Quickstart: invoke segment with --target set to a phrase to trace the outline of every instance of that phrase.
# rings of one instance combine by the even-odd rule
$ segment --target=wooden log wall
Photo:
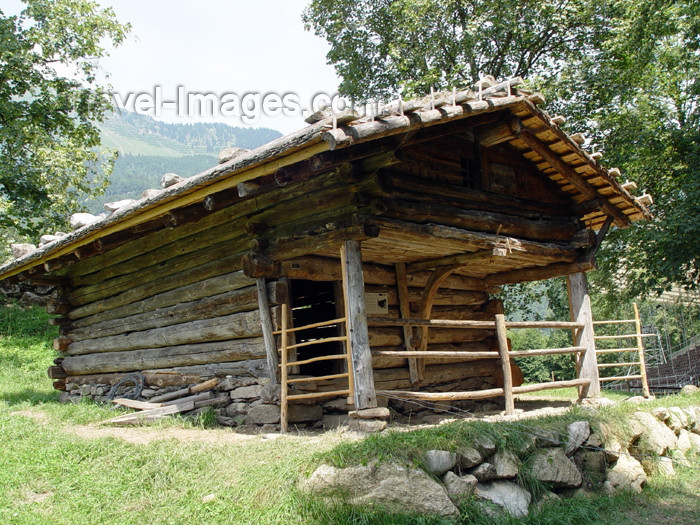
[[[339,221],[355,212],[358,193],[378,185],[378,179],[370,177],[358,182],[344,175],[348,167],[340,167],[310,178],[284,179],[287,185],[267,194],[246,186],[229,206],[215,210],[202,203],[199,216],[192,220],[192,210],[188,211],[188,221],[179,225],[176,211],[169,227],[152,232],[100,254],[78,261],[67,268],[68,283],[61,298],[48,308],[51,313],[59,315],[53,322],[62,328],[54,346],[61,354],[61,383],[113,382],[132,370],[144,372],[148,380],[166,384],[184,384],[185,379],[195,381],[208,375],[258,375],[264,368],[266,354],[262,334],[255,279],[246,276],[242,270],[242,256],[258,243],[265,232],[289,235],[302,217],[315,224]],[[273,323],[279,328],[280,305],[289,301],[287,283],[268,279],[267,292]]]

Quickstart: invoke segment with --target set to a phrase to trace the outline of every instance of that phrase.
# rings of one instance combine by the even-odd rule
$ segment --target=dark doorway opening
[[[337,287],[335,283],[330,281],[291,280],[291,299],[293,319],[293,326],[298,327],[330,320],[342,317],[342,300],[336,301]],[[344,353],[343,343],[335,342],[325,342],[297,349],[297,361],[309,359],[314,357]],[[299,374],[317,376],[334,374],[344,371],[344,360],[336,359],[306,364],[300,366]],[[328,326],[307,329],[295,332],[296,343],[300,343],[315,340],[338,336],[345,326],[333,324]]]

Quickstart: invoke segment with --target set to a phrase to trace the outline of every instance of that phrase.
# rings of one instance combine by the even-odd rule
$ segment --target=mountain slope
[[[160,122],[150,117],[122,110],[114,113],[99,125],[104,146],[118,150],[120,154],[110,178],[110,185],[103,196],[86,202],[86,207],[93,213],[100,213],[105,202],[115,201],[129,198],[138,199],[144,189],[159,187],[160,178],[164,173],[173,172],[185,177],[189,177],[217,164],[217,154],[223,148],[232,146],[253,149],[281,136],[280,132],[267,128],[240,128],[221,123],[190,123],[184,124]]]

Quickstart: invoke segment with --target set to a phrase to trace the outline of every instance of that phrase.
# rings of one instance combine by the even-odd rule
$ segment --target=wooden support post
[[[510,415],[514,414],[514,408],[513,387],[512,376],[508,346],[505,318],[503,314],[496,314],[496,328],[498,344],[498,349],[501,362],[503,378],[503,388],[505,400],[505,411],[506,415]]]
[[[587,279],[585,273],[575,273],[567,277],[567,283],[571,320],[577,322],[582,323],[584,327],[574,331],[574,346],[584,346],[587,350],[581,355],[577,369],[578,377],[590,379],[590,384],[579,387],[579,399],[600,397],[600,387],[596,355],[590,299],[587,288]]]
[[[642,333],[641,322],[637,303],[633,303],[635,318],[635,323],[637,338],[636,336],[640,371],[643,394],[645,398],[650,398],[650,393],[648,385],[647,375],[642,338],[641,333]]]
[[[285,433],[288,429],[288,403],[287,398],[288,378],[287,355],[288,337],[287,326],[288,308],[284,303],[281,324],[281,354],[280,409],[280,432]]]
[[[258,301],[261,323],[267,358],[267,366],[270,379],[277,384],[279,379],[278,370],[278,360],[277,349],[273,333],[274,329],[270,312],[265,278],[259,277],[256,281]]]
[[[410,296],[407,282],[406,267],[405,263],[396,263],[395,268],[401,318],[407,319],[412,317],[410,309]],[[411,383],[416,384],[420,379],[418,371],[418,363],[416,358],[409,358],[408,363]],[[412,351],[412,330],[410,326],[403,326],[404,341],[404,345],[407,351]]]
[[[347,303],[346,315],[349,329],[354,381],[354,392],[355,410],[377,407],[372,364],[372,357],[370,348],[367,321],[360,244],[354,240],[346,240],[341,248],[341,263],[344,268],[344,291]]]

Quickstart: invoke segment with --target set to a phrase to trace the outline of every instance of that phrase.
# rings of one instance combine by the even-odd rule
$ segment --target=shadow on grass
[[[37,405],[47,403],[59,403],[59,391],[51,391],[28,388],[13,392],[0,393],[0,401],[4,401],[10,406],[24,403],[28,403],[32,405]]]

